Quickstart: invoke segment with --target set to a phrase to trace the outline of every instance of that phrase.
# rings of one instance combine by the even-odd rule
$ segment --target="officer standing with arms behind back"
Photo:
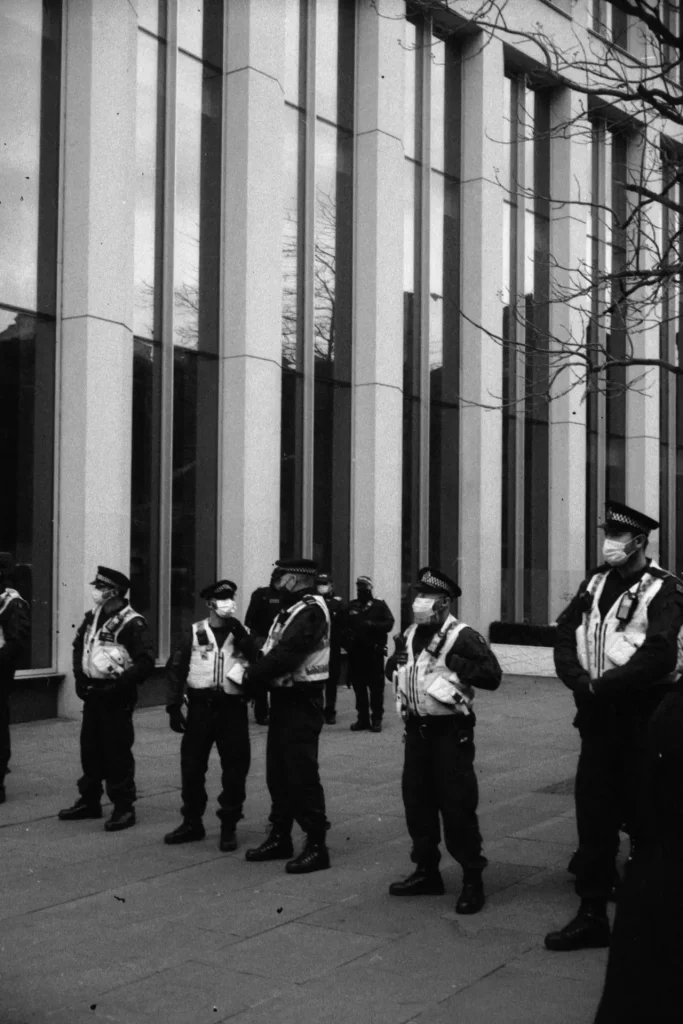
[[[388,891],[394,896],[439,895],[445,891],[439,869],[440,815],[446,848],[463,869],[463,887],[455,908],[458,914],[474,914],[481,910],[485,901],[482,874],[487,862],[482,853],[482,839],[477,819],[478,787],[474,766],[474,686],[494,691],[500,684],[502,672],[497,660],[482,636],[450,614],[450,604],[461,592],[457,584],[443,573],[428,567],[420,569],[413,606],[413,625],[396,638],[396,650],[386,664],[387,677],[394,678],[397,699],[405,725],[405,746],[402,791],[408,829],[413,844],[411,858],[417,869],[404,880],[392,883]]]
[[[341,665],[341,638],[342,618],[345,612],[344,600],[334,594],[333,582],[328,574],[322,573],[316,577],[316,591],[325,600],[330,616],[330,647],[329,676],[325,688],[324,718],[326,723],[331,725],[336,723],[336,710],[337,694]]]
[[[10,553],[0,551],[0,805],[6,801],[5,776],[10,772],[9,763],[11,755],[10,720],[9,697],[16,669],[20,660],[27,652],[30,628],[28,603],[9,584],[9,575],[14,567],[14,561]]]
[[[100,818],[102,814],[100,802],[104,780],[108,797],[114,805],[113,812],[105,824],[105,831],[118,831],[135,825],[135,762],[132,750],[134,739],[133,712],[137,699],[137,687],[146,680],[154,669],[154,652],[144,618],[132,609],[126,598],[130,582],[122,572],[98,565],[92,596],[95,609],[86,613],[73,644],[73,667],[77,695],[84,701],[80,740],[82,775],[78,782],[80,797],[73,806],[60,811],[58,817],[65,821]]]
[[[384,657],[388,636],[394,624],[394,618],[385,601],[373,597],[373,584],[369,576],[363,575],[356,580],[357,598],[350,602],[342,636],[342,644],[348,652],[348,668],[349,678],[354,690],[356,701],[357,721],[349,726],[352,731],[370,730],[374,732],[381,732],[384,707]]]
[[[221,828],[219,847],[223,853],[237,849],[236,824],[241,819],[246,792],[246,780],[250,765],[250,744],[246,701],[243,694],[242,680],[246,663],[239,646],[249,635],[235,616],[237,587],[231,580],[223,579],[203,589],[199,595],[208,603],[209,617],[192,625],[191,632],[171,656],[167,665],[167,709],[171,730],[181,733],[182,824],[164,837],[165,844],[175,845],[204,839],[205,831],[202,820],[207,802],[205,780],[211,750],[215,742],[220,757],[222,790],[218,799]],[[183,716],[182,705],[184,691],[188,702],[187,718]]]
[[[582,583],[572,601],[559,618],[554,656],[557,675],[573,692],[577,712],[574,722],[582,739],[575,782],[575,798],[579,848],[573,859],[577,894],[581,900],[578,913],[565,927],[546,936],[545,947],[555,952],[610,945],[610,932],[606,906],[612,890],[620,828],[625,825],[636,847],[642,819],[641,789],[644,783],[647,727],[653,711],[671,688],[678,655],[677,635],[683,619],[683,584],[645,555],[649,534],[660,525],[648,516],[619,502],[607,502],[603,551],[605,562]]]
[[[265,686],[271,691],[271,708],[266,751],[266,780],[271,798],[270,833],[260,847],[246,851],[247,861],[263,861],[293,857],[291,833],[293,822],[297,821],[307,837],[303,852],[286,863],[286,872],[300,874],[329,868],[329,855],[325,838],[329,824],[326,817],[324,792],[319,778],[318,745],[323,722],[323,695],[329,669],[330,619],[325,600],[315,592],[316,564],[308,558],[278,561],[281,574],[277,582],[282,601],[282,609],[271,628],[260,659],[246,670],[244,684],[248,691]]]
[[[253,591],[245,617],[245,626],[249,629],[260,648],[264,644],[274,620],[280,610],[280,596],[277,587],[277,580],[280,574],[277,568],[272,571],[270,583],[267,587],[260,587]],[[267,690],[262,689],[253,700],[255,721],[261,725],[267,725],[269,712]]]

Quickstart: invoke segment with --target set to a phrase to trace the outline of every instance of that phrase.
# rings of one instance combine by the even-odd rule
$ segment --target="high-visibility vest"
[[[289,687],[298,682],[317,683],[324,683],[329,677],[330,628],[331,622],[328,607],[322,596],[307,594],[302,600],[296,603],[285,613],[280,613],[274,621],[262,649],[263,656],[276,647],[284,633],[299,613],[312,604],[316,604],[324,613],[327,627],[325,633],[314,650],[308,653],[297,668],[292,673],[274,680],[271,685],[275,687]]]
[[[229,633],[221,648],[209,623],[209,619],[192,624],[192,646],[187,683],[188,688],[197,690],[220,689],[227,694],[238,696],[242,694],[241,682],[246,662],[235,652],[233,636]]]
[[[666,577],[654,574],[646,570],[642,577],[616,599],[605,615],[601,617],[599,607],[600,600],[610,569],[593,574],[585,590],[591,597],[591,607],[583,613],[582,620],[576,631],[576,645],[579,662],[592,679],[596,679],[610,669],[624,666],[645,641],[648,627],[648,609],[653,599],[660,591]],[[649,568],[661,569],[656,563],[651,562]],[[681,670],[677,667],[675,675]]]
[[[82,660],[82,669],[86,676],[93,679],[115,679],[133,664],[131,656],[125,646],[119,642],[119,636],[126,625],[134,619],[142,617],[128,604],[101,623],[102,609],[98,608],[85,633]]]
[[[474,697],[474,688],[461,682],[457,674],[447,666],[447,657],[461,633],[467,626],[450,614],[445,621],[416,659],[413,650],[413,641],[417,627],[414,623],[404,633],[408,659],[406,664],[398,667],[394,674],[395,694],[399,711],[425,716],[440,716],[470,713]]]
[[[7,609],[11,603],[18,600],[26,604],[26,603],[19,593],[15,590],[11,588],[6,588],[0,595],[0,618]],[[5,647],[6,640],[1,624],[0,627],[0,648]]]

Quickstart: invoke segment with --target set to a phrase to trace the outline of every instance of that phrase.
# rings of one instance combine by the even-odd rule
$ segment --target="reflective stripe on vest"
[[[242,695],[241,679],[243,674],[245,662],[234,652],[233,635],[229,633],[221,649],[207,619],[193,624],[192,629],[192,648],[187,683],[188,689],[222,689],[227,695]],[[202,634],[209,643],[202,643]]]
[[[85,633],[82,660],[82,670],[90,679],[109,679],[118,677],[133,664],[129,652],[118,640],[120,633],[129,622],[136,618],[143,618],[127,604],[102,624],[98,624],[103,609],[98,609]]]
[[[582,621],[576,631],[577,656],[581,665],[589,674],[591,679],[596,679],[609,669],[625,665],[644,642],[647,634],[649,605],[661,588],[664,581],[646,571],[638,582],[619,595],[604,617],[600,616],[599,603],[609,571],[594,574],[586,588],[592,599],[591,609],[583,613]],[[616,615],[627,594],[636,604],[628,622],[621,622]],[[653,561],[652,566],[659,568]]]
[[[293,605],[285,617],[281,612],[274,621],[262,649],[264,656],[277,645],[284,633],[299,613],[313,602],[324,612],[327,627],[326,632],[315,649],[307,654],[297,668],[289,675],[274,680],[271,685],[275,687],[290,687],[296,682],[323,683],[329,678],[329,648],[331,619],[327,605],[320,595],[307,595],[306,599],[300,601]]]
[[[447,657],[466,624],[449,615],[440,629],[415,660],[413,649],[413,641],[417,626],[412,624],[404,633],[408,658],[406,665],[399,667],[396,673],[396,685],[401,705],[412,713],[422,716],[432,715],[439,716],[468,713],[473,703],[474,691],[472,687],[461,682],[458,677],[447,665]],[[440,701],[427,692],[428,688],[440,678],[455,685],[459,693],[465,700],[465,704],[451,704]]]
[[[27,604],[18,592],[11,588],[6,588],[0,595],[0,616],[4,613],[12,602],[18,600]],[[0,648],[4,647],[6,642],[4,632],[1,625],[0,627]]]

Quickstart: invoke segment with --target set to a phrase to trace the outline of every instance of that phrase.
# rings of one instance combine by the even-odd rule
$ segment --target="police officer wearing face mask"
[[[277,583],[280,572],[276,567],[272,573],[270,582],[267,587],[260,587],[253,591],[245,617],[245,625],[250,631],[258,645],[262,647],[267,637],[274,620],[281,610],[280,599]],[[267,725],[269,712],[267,691],[263,689],[253,700],[254,716],[257,723],[261,725]]]
[[[581,746],[575,783],[575,797],[579,848],[572,861],[580,904],[578,914],[565,927],[546,936],[546,948],[557,951],[610,945],[610,932],[606,908],[612,890],[620,827],[625,824],[636,848],[642,824],[640,793],[644,775],[644,751],[648,720],[677,677],[678,633],[683,620],[683,584],[645,555],[649,536],[660,525],[648,516],[619,502],[607,502],[603,551],[605,562],[582,583],[576,596],[559,618],[554,656],[558,677],[572,690],[577,710],[574,724],[580,732]]]
[[[73,668],[77,695],[84,701],[80,743],[83,776],[77,781],[80,797],[73,806],[60,811],[58,817],[65,821],[102,817],[100,802],[104,780],[107,795],[114,805],[113,812],[105,824],[105,831],[112,832],[131,827],[136,821],[134,805],[136,799],[135,776],[133,712],[137,699],[137,686],[146,680],[154,669],[154,652],[144,618],[132,609],[126,598],[131,583],[122,572],[99,565],[91,593],[95,610],[87,612],[73,643]]]
[[[357,721],[350,726],[351,731],[370,730],[374,732],[381,732],[384,706],[384,657],[388,635],[394,625],[394,617],[384,601],[373,596],[373,584],[369,575],[358,576],[356,584],[357,598],[349,603],[342,635],[342,644],[348,653],[348,667],[349,679],[354,690],[356,702]]]
[[[207,802],[205,779],[211,750],[215,742],[220,757],[222,790],[218,799],[221,828],[219,847],[224,853],[237,849],[236,824],[241,819],[246,792],[246,779],[250,765],[250,747],[246,700],[243,693],[242,682],[246,660],[242,651],[247,644],[247,632],[235,616],[236,606],[234,598],[237,588],[232,581],[223,579],[203,589],[199,596],[208,602],[209,616],[196,624],[167,662],[167,709],[171,729],[181,734],[182,824],[164,837],[165,844],[174,845],[204,839],[205,831],[202,821]],[[187,697],[188,711],[186,719],[182,713],[183,694]]]
[[[326,602],[331,622],[329,676],[325,688],[325,696],[324,715],[326,723],[331,725],[336,723],[336,708],[337,694],[341,665],[341,635],[342,619],[345,612],[344,600],[334,594],[334,587],[330,574],[322,573],[316,577],[316,591]]]
[[[14,559],[9,552],[0,552],[0,804],[5,802],[6,796],[4,778],[10,772],[9,765],[11,753],[9,696],[15,673],[21,659],[28,651],[30,629],[29,608],[27,603],[10,584],[10,575],[14,567]]]
[[[480,912],[485,902],[482,874],[487,862],[482,853],[482,839],[477,819],[478,787],[474,766],[474,686],[495,691],[501,682],[501,668],[483,637],[450,613],[450,602],[462,593],[456,583],[443,573],[428,567],[420,570],[413,606],[413,625],[396,638],[396,650],[386,663],[387,678],[393,678],[397,702],[405,724],[405,746],[402,788],[408,830],[413,843],[411,858],[417,869],[404,880],[392,883],[388,891],[394,896],[439,895],[445,891],[438,867],[441,818],[446,848],[463,869],[463,887],[455,908],[460,915]]]
[[[286,863],[286,872],[300,874],[329,868],[329,855],[325,838],[329,824],[326,817],[324,792],[319,778],[318,744],[323,722],[323,694],[329,671],[330,618],[325,600],[315,592],[316,564],[309,559],[279,560],[277,566],[283,571],[277,582],[281,594],[282,610],[273,623],[259,660],[246,671],[244,684],[250,691],[264,686],[270,690],[271,706],[266,752],[266,780],[271,798],[270,833],[262,845],[246,852],[248,862],[292,858],[293,851],[291,833],[295,820],[307,836],[303,852]]]

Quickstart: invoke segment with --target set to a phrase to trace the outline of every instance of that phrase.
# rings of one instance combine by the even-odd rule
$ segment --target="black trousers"
[[[290,834],[294,820],[311,837],[322,840],[329,825],[326,817],[324,792],[319,778],[318,755],[319,738],[323,723],[322,697],[307,698],[294,692],[274,690],[271,694],[271,708],[266,750],[266,780],[271,799],[271,810],[269,821],[279,833]]]
[[[608,900],[612,890],[620,829],[624,827],[635,840],[641,829],[641,816],[646,759],[646,740],[647,718],[611,713],[604,720],[600,728],[593,729],[589,725],[582,730],[581,745],[575,781],[575,804],[579,845],[575,863],[576,873],[575,890],[581,899]]]
[[[247,707],[242,697],[201,692],[194,694],[190,690],[186,727],[181,743],[182,814],[185,819],[198,820],[202,818],[207,804],[205,781],[211,749],[216,744],[220,760],[222,790],[218,799],[219,809],[217,813],[222,824],[234,827],[241,818],[246,794],[246,779],[250,765],[250,748]]]
[[[5,675],[0,675],[0,785],[2,785],[5,776],[9,771],[9,763],[11,755],[9,693],[12,678]]]
[[[340,658],[330,656],[329,676],[325,686],[325,699],[324,706],[326,712],[333,712],[336,710],[337,692],[340,674],[341,663]]]
[[[349,655],[348,671],[355,695],[358,720],[367,724],[372,719],[378,721],[382,721],[384,710],[384,691],[385,683],[383,650],[371,648],[364,651],[356,651]]]
[[[78,782],[78,789],[83,799],[92,804],[99,803],[105,784],[107,796],[117,809],[125,810],[131,808],[136,799],[135,774],[135,762],[132,750],[134,741],[133,712],[133,701],[123,701],[120,697],[103,697],[95,698],[91,696],[84,702],[80,741],[82,775]]]
[[[475,749],[473,724],[463,723],[462,716],[445,716],[411,717],[406,721],[404,766],[402,780],[402,791],[408,829],[413,845],[411,856],[413,862],[424,868],[435,868],[440,861],[441,819],[446,848],[463,869],[481,871],[488,862],[482,854],[482,839],[477,818],[478,786],[474,766]]]

